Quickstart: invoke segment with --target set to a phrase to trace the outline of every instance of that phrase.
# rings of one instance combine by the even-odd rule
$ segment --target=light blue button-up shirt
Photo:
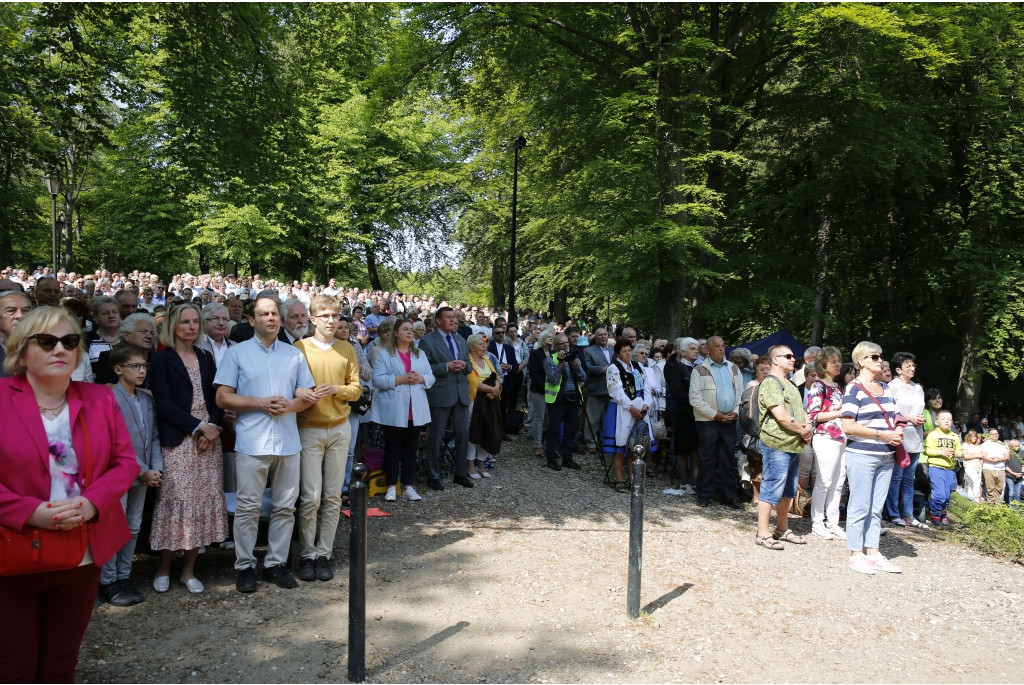
[[[256,337],[228,348],[217,370],[213,384],[235,388],[236,394],[253,397],[280,395],[289,400],[294,398],[296,389],[314,387],[315,383],[304,356],[299,350],[276,339],[268,350]],[[254,410],[238,412],[236,423],[236,451],[251,455],[292,455],[300,452],[301,446],[295,411],[278,416],[271,416]]]
[[[710,367],[715,380],[718,411],[725,413],[731,412],[734,408],[736,399],[732,373],[729,367],[728,360],[724,359],[721,365],[711,360]]]

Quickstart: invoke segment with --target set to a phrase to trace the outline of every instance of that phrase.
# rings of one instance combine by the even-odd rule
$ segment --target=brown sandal
[[[619,493],[627,493],[631,491],[626,481],[618,481],[615,485],[615,491]]]

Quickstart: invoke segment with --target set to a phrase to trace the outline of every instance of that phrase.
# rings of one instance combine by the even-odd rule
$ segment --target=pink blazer
[[[131,536],[120,500],[139,472],[129,432],[110,387],[72,381],[67,395],[73,443],[81,468],[79,483],[84,478],[86,449],[82,426],[77,417],[81,414],[87,427],[91,444],[92,480],[83,490],[83,496],[97,508],[98,516],[91,522],[90,546],[95,565],[101,566],[115,554]],[[19,376],[0,379],[0,415],[3,419],[3,433],[0,442],[0,525],[23,531],[28,519],[38,506],[50,498],[49,452],[45,429],[30,385],[25,377]]]

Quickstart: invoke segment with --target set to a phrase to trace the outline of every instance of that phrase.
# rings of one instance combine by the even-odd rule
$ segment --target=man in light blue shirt
[[[737,441],[737,432],[734,424],[738,418],[739,401],[742,393],[742,377],[739,369],[725,358],[725,344],[720,336],[712,336],[707,339],[708,354],[704,361],[696,365],[690,377],[689,401],[693,409],[698,440],[699,471],[696,488],[699,506],[707,507],[714,492],[717,475],[723,504],[736,509],[744,508],[739,500],[737,464],[734,454]]]
[[[305,358],[298,349],[281,341],[277,338],[283,317],[280,305],[272,297],[262,296],[255,301],[249,320],[254,329],[255,337],[229,348],[218,367],[214,382],[217,387],[217,404],[223,409],[237,412],[236,439],[237,504],[234,521],[236,588],[240,593],[256,591],[256,579],[254,550],[263,495],[269,475],[272,481],[272,511],[268,539],[268,551],[264,561],[264,578],[285,589],[296,588],[297,583],[285,566],[288,555],[300,482],[300,441],[296,415],[328,394],[328,389],[316,387]]]

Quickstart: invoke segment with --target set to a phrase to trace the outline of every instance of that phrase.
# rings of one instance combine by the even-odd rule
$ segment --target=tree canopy
[[[141,268],[162,273],[215,270],[340,281],[359,286],[429,289],[442,296],[505,305],[508,286],[513,140],[526,136],[519,169],[517,305],[634,322],[663,336],[718,333],[734,344],[786,327],[803,340],[849,348],[861,338],[920,354],[923,383],[941,388],[967,410],[978,405],[984,376],[990,397],[1008,397],[1024,367],[1023,244],[1021,75],[1024,10],[1019,4],[703,3],[236,3],[13,4],[0,5],[0,252],[25,267],[49,254],[49,201],[41,180],[48,171],[63,178],[61,259],[67,267]]]

